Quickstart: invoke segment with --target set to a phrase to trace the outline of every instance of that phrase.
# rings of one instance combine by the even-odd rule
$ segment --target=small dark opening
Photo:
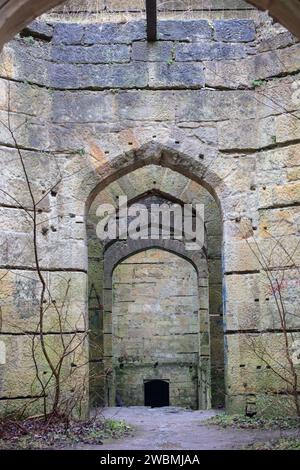
[[[158,407],[169,406],[169,383],[165,381],[161,380],[152,380],[145,383],[144,386],[145,406]]]

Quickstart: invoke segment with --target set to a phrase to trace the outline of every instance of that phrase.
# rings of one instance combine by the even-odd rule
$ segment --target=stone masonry
[[[133,346],[125,334],[126,322],[119,324],[114,312],[121,306],[106,301],[103,250],[93,234],[97,202],[110,201],[116,204],[116,197],[125,194],[131,199],[157,189],[167,198],[174,197],[183,202],[203,201],[206,205],[207,257],[209,272],[205,295],[199,295],[199,311],[206,310],[206,325],[200,325],[199,345],[205,346],[208,358],[204,378],[211,377],[209,395],[214,397],[214,387],[220,389],[228,411],[243,413],[250,409],[262,413],[278,412],[293,413],[288,383],[277,372],[287,369],[285,338],[299,374],[298,345],[300,341],[299,300],[300,110],[300,56],[298,40],[280,26],[272,26],[266,16],[241,8],[239,15],[224,19],[222,10],[208,17],[181,19],[177,14],[159,21],[159,41],[147,44],[145,20],[136,18],[121,22],[75,21],[63,16],[42,18],[31,24],[3,49],[0,64],[0,209],[1,213],[0,292],[0,408],[2,413],[28,403],[28,412],[42,408],[42,393],[32,358],[32,344],[36,344],[39,374],[45,382],[51,373],[41,353],[37,332],[41,286],[37,275],[32,234],[32,200],[27,189],[22,162],[25,166],[37,206],[37,247],[41,268],[46,280],[49,306],[44,323],[45,339],[54,360],[59,354],[63,338],[73,338],[79,345],[64,363],[63,396],[69,399],[92,374],[91,387],[84,392],[85,413],[90,389],[105,389],[113,371],[103,363],[104,351],[105,304],[115,329],[120,328],[124,335],[123,345],[139,348],[140,335]],[[194,383],[187,369],[180,374],[177,356],[183,336],[170,349],[177,365],[173,375],[185,383],[184,405],[196,406]],[[170,253],[163,252],[164,263],[156,282],[171,286],[177,280],[174,272],[168,274],[170,260],[180,264],[184,272],[192,272],[192,265]],[[116,268],[113,284],[118,300],[121,295],[120,276],[133,283],[127,259]],[[275,297],[280,289],[286,314],[286,338],[283,332]],[[118,342],[112,341],[112,363],[122,353]],[[186,329],[192,328],[192,312],[186,304],[183,318],[191,317]],[[164,310],[161,320],[168,326],[176,327]],[[135,256],[143,263],[149,254],[145,251]],[[125,309],[123,314],[129,323],[133,321]],[[138,381],[149,378],[149,370]],[[221,398],[211,404],[218,407]],[[195,284],[194,276],[187,289]]]
[[[143,381],[157,378],[168,380],[170,384],[170,404],[198,408],[197,372],[199,351],[198,342],[198,292],[196,271],[187,261],[161,250],[152,249],[128,258],[117,267],[113,276],[113,356],[117,364],[117,387],[124,405],[144,405]],[[133,361],[127,366],[129,356]]]

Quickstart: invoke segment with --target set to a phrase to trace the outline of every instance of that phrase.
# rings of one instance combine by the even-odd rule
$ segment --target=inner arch
[[[198,409],[198,373],[199,351],[199,306],[197,274],[193,266],[186,260],[172,253],[154,248],[129,257],[118,265],[113,274],[112,337],[112,349],[117,401],[125,406],[144,405],[144,383],[153,379],[167,381],[170,388],[170,404],[174,406],[183,406]]]

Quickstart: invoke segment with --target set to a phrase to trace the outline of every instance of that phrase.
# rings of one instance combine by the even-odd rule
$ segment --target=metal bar
[[[149,42],[153,42],[157,40],[157,0],[146,0],[146,4],[147,26],[147,39]]]

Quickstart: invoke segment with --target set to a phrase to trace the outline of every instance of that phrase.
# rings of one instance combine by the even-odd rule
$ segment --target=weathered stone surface
[[[130,44],[131,42],[145,39],[146,35],[146,25],[145,21],[140,21],[136,22],[130,21],[132,22],[120,23],[106,23],[98,25],[92,25],[87,28],[84,33],[83,40],[83,44],[106,44],[121,43]],[[62,40],[58,37],[57,41],[59,42]]]
[[[70,44],[74,45],[81,44],[83,39],[84,33],[84,28],[82,25],[69,23],[63,24],[59,23],[55,25],[53,36],[53,44],[63,44],[70,45]]]
[[[178,121],[215,121],[229,119],[248,119],[257,117],[261,118],[271,114],[270,108],[266,99],[261,102],[257,102],[255,92],[249,91],[221,91],[201,90],[197,91],[178,92],[177,99],[178,104],[176,113]]]
[[[88,64],[97,63],[95,64],[103,63],[107,64],[114,63],[130,62],[130,50],[128,46],[119,44],[117,45],[110,45],[108,48],[107,45],[93,45],[88,47],[74,46],[70,46],[66,47],[64,46],[53,47],[51,51],[51,59],[57,61],[67,63],[82,64],[80,63]]]
[[[275,118],[276,132],[276,142],[282,143],[299,139],[300,131],[300,117],[296,112],[291,114],[283,114]]]
[[[21,32],[21,36],[22,35],[26,37],[36,37],[39,39],[47,40],[51,40],[53,35],[53,25],[47,23],[43,21],[36,20],[32,22]]]
[[[218,87],[224,86],[231,88],[252,87],[257,89],[258,93],[265,90],[266,80],[272,78],[285,74],[288,69],[291,72],[298,72],[299,68],[299,46],[297,43],[295,46],[285,49],[257,54],[250,58],[246,58],[239,60],[210,61],[205,63],[206,71],[206,82],[208,86]],[[273,104],[276,109],[277,100]],[[284,107],[281,111],[283,113]]]
[[[269,390],[274,393],[282,392],[286,391],[288,387],[287,382],[280,377],[280,375],[289,380],[291,379],[290,370],[286,360],[284,336],[279,333],[267,333],[259,335],[244,335],[240,337],[237,335],[227,335],[227,346],[231,361],[235,355],[239,359],[233,361],[230,371],[229,394],[240,394],[244,395],[253,393],[258,394]],[[288,335],[291,351],[294,341],[299,340],[299,333]],[[272,368],[279,373],[274,372]]]
[[[269,117],[264,119],[260,119],[258,123],[256,119],[246,120],[226,121],[218,124],[219,145],[220,149],[228,150],[231,149],[259,149],[273,145],[276,141],[276,133],[274,117]]]
[[[134,0],[126,4],[121,0],[106,0],[105,3],[107,5],[105,5],[108,11],[138,11],[145,8],[145,6],[143,2],[143,0]]]
[[[203,66],[194,62],[191,66],[184,63],[176,63],[168,64],[156,63],[149,65],[149,86],[156,88],[168,88],[170,85],[174,88],[201,88],[204,84]]]
[[[116,96],[116,99],[119,112],[119,116],[123,119],[135,121],[136,120],[140,120],[144,121],[151,120],[157,121],[164,120],[173,120],[175,117],[175,107],[168,106],[174,97],[173,93],[169,91],[162,92],[146,91],[143,95],[133,90],[131,93],[121,93]]]
[[[177,44],[176,49],[175,56],[177,61],[195,61],[214,60],[218,60],[235,59],[245,57],[246,53],[244,46],[239,44],[216,43],[210,42],[205,41],[194,44]]]
[[[175,48],[174,42],[160,41],[152,43],[145,42],[138,41],[140,42],[133,42],[132,47],[132,59],[137,61],[150,62],[165,62],[172,61],[172,59]]]
[[[73,331],[85,331],[86,315],[85,307],[87,294],[86,289],[86,274],[82,273],[62,273],[44,272],[44,276],[48,291],[51,295],[53,303],[49,305],[49,295],[46,294],[47,308],[44,305],[44,333],[61,333]],[[17,270],[9,271],[1,270],[2,281],[0,294],[2,321],[2,333],[13,333],[24,334],[28,332],[35,332],[39,324],[41,284],[35,271],[23,271]]]
[[[148,71],[144,63],[130,64],[111,64],[89,65],[73,64],[65,65],[39,61],[34,64],[34,68],[27,62],[23,63],[22,69],[22,74],[26,73],[28,82],[39,83],[45,86],[60,89],[110,88],[143,88],[147,86],[148,82]]]
[[[186,41],[195,41],[203,39],[211,39],[212,35],[212,29],[208,21],[204,20],[183,20],[180,24],[174,20],[167,20],[159,22],[159,39],[163,40]]]
[[[159,250],[154,249],[130,257],[118,266],[114,273],[113,282],[113,336],[112,341],[114,358],[117,376],[117,388],[120,392],[122,398],[127,405],[139,402],[140,396],[136,388],[141,382],[141,374],[150,373],[150,368],[147,363],[158,363],[155,373],[156,377],[164,376],[171,366],[173,372],[172,387],[170,398],[172,405],[187,404],[192,407],[196,407],[197,397],[196,388],[191,380],[189,370],[191,363],[196,365],[197,360],[199,323],[198,312],[197,278],[196,272],[190,263],[172,254]],[[177,374],[188,395],[186,398],[176,394],[176,381]],[[118,362],[123,364],[123,369],[119,372]],[[174,365],[174,358],[178,361],[178,365]]]
[[[299,181],[293,181],[282,185],[271,185],[261,189],[259,196],[260,196],[259,203],[261,208],[272,207],[278,207],[282,206],[287,205],[299,204],[300,194],[300,185]]]
[[[259,174],[263,171],[266,175],[274,170],[279,170],[282,174],[284,168],[291,168],[295,167],[299,165],[300,153],[300,144],[297,144],[286,147],[278,148],[271,150],[262,152],[256,156],[258,173]]]
[[[245,20],[218,20],[213,23],[214,27],[214,35],[216,39],[220,41],[231,42],[249,42],[255,40],[255,26],[253,21]]]
[[[32,354],[32,345],[33,339],[35,346],[35,357],[38,364],[39,373],[46,384],[51,375],[51,370],[41,350],[41,346],[39,338],[32,335],[7,335],[3,334],[0,339],[5,342],[7,360],[5,364],[1,366],[1,377],[0,392],[2,397],[10,398],[19,397],[35,397],[41,395],[41,387],[36,377],[36,371]],[[77,388],[79,382],[84,380],[84,377],[87,372],[85,365],[87,359],[84,338],[82,334],[75,335],[66,335],[64,339],[67,346],[72,339],[73,347],[69,347],[69,351],[74,348],[74,353],[68,355],[64,362],[64,373],[68,378],[61,382],[63,396],[68,396]],[[62,338],[58,335],[45,335],[45,344],[51,359],[56,367],[63,351]],[[52,378],[48,388],[48,403],[50,404],[53,397],[54,383]],[[76,367],[71,366],[76,363]]]
[[[270,50],[275,50],[281,48],[283,48],[294,44],[298,41],[297,40],[291,33],[287,31],[280,32],[282,33],[271,35],[271,36],[261,40],[261,42],[259,43],[257,48],[259,52],[264,52]]]
[[[52,118],[54,122],[76,122],[80,123],[107,122],[115,121],[115,102],[116,96],[107,91],[99,93],[89,91],[85,91],[79,96],[83,97],[79,100],[79,97],[77,93],[63,92],[56,92],[53,96],[54,103],[59,103],[59,106],[54,106],[52,113]]]

